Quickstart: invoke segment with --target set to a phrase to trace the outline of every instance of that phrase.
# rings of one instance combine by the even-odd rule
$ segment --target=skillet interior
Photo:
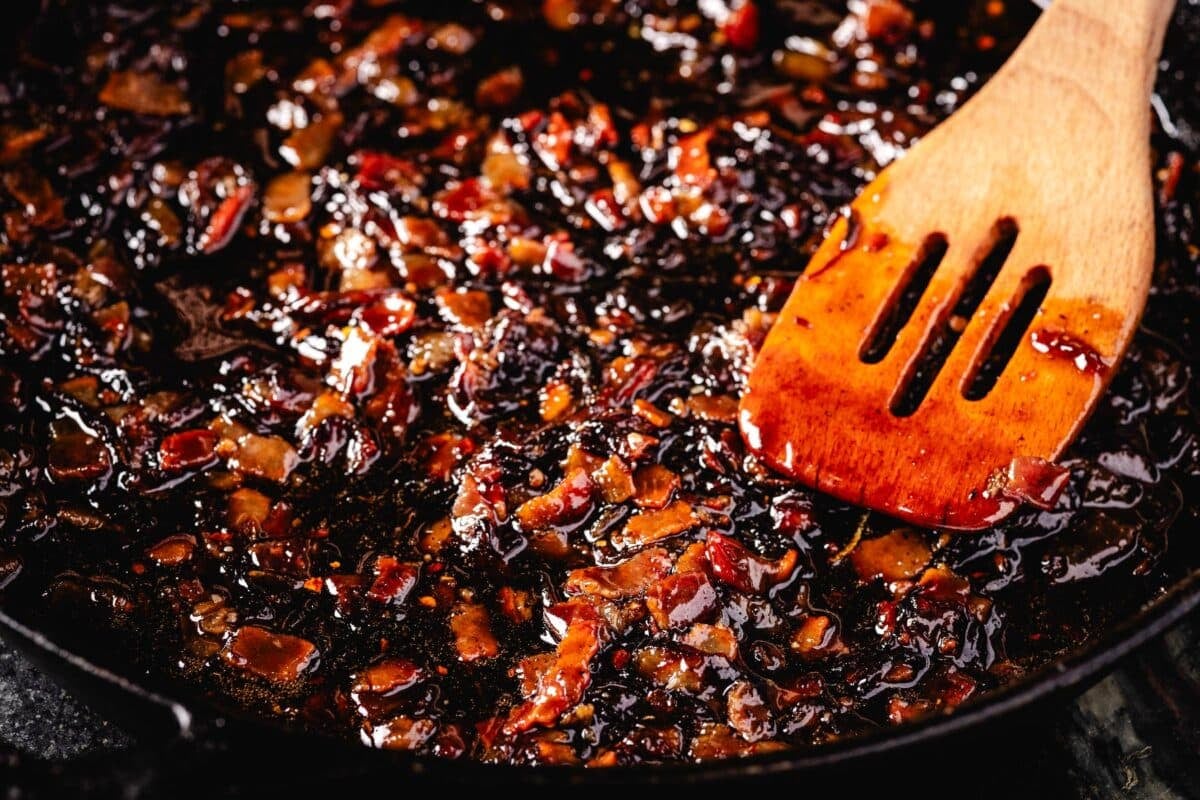
[[[1190,521],[1193,521],[1194,517],[1188,515],[1194,515],[1194,510],[1183,512],[1179,524],[1186,528]],[[785,764],[795,764],[785,757],[780,757],[777,759],[772,759],[772,763]],[[1151,619],[1164,619],[1170,614],[1163,609],[1162,616],[1151,615]],[[1169,604],[1163,608],[1181,608],[1187,603],[1182,603],[1180,604]],[[964,716],[958,717],[965,721],[970,720],[971,716],[965,711]],[[913,729],[914,735],[921,730],[926,729],[927,728],[919,727]],[[1090,658],[1085,658],[1085,662],[1090,663],[1096,663]],[[933,726],[930,729],[937,727],[937,723],[925,723]],[[1049,684],[1037,684],[1040,685],[1054,685],[1054,681],[1050,681]],[[10,600],[10,604],[18,603],[21,601],[16,601]],[[1021,692],[1019,690],[1014,696],[1021,696]],[[952,729],[955,723],[947,723]],[[897,740],[899,741],[904,740],[904,736]],[[1171,583],[1169,582],[1164,582],[1164,585]],[[1186,559],[1186,555],[1180,554],[1181,555]],[[980,706],[980,708],[985,708],[985,706]],[[836,752],[834,749],[830,753]],[[852,751],[852,745],[849,746]],[[713,768],[717,770],[722,768]],[[1000,702],[997,698],[997,703]]]

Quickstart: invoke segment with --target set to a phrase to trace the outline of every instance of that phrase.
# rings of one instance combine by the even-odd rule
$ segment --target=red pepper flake
[[[159,449],[159,467],[165,471],[180,471],[198,468],[214,462],[216,458],[216,447],[220,436],[214,431],[206,429],[198,429],[172,434],[164,438]]]
[[[310,642],[302,638],[273,632],[260,627],[248,625],[239,629],[221,652],[222,659],[233,666],[275,683],[286,683],[300,678],[312,667],[319,657],[318,649]]]

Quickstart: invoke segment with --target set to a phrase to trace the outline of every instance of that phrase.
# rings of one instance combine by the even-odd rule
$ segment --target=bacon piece
[[[708,534],[705,545],[705,551],[714,578],[744,593],[751,594],[760,594],[789,578],[795,569],[799,555],[797,551],[790,549],[778,559],[773,561],[753,553],[739,542],[714,531]]]
[[[191,560],[196,543],[196,538],[188,534],[176,534],[165,538],[149,548],[146,556],[157,565],[164,567],[177,566]]]
[[[706,667],[704,656],[694,652],[682,652],[677,649],[659,646],[649,646],[639,649],[633,656],[634,669],[639,675],[668,690],[682,690],[696,695],[703,690]]]
[[[248,625],[240,628],[222,650],[221,656],[228,664],[275,683],[286,683],[300,678],[317,660],[319,653],[314,644],[302,638],[273,632],[260,627]]]
[[[591,662],[600,651],[607,638],[607,627],[602,623],[592,619],[579,618],[569,624],[555,651],[555,658],[537,678],[536,689],[530,699],[513,710],[504,725],[504,731],[509,734],[525,732],[537,726],[549,727],[556,723],[562,714],[580,702],[591,681]]]
[[[405,716],[398,716],[383,724],[367,725],[369,739],[373,746],[383,749],[408,751],[417,750],[428,742],[437,732],[437,724],[428,718],[415,719]]]
[[[455,638],[455,645],[461,661],[471,662],[495,657],[499,652],[499,644],[491,631],[487,608],[479,603],[457,603],[450,615],[449,625]]]
[[[753,51],[757,45],[759,37],[759,11],[753,0],[744,0],[741,5],[731,11],[722,26],[722,30],[730,44],[734,49],[742,51]]]
[[[680,488],[680,477],[673,472],[660,464],[650,464],[639,468],[634,477],[635,488],[634,501],[640,508],[655,509],[662,509],[669,503],[673,495]]]
[[[612,537],[612,545],[620,550],[638,547],[654,543],[681,533],[699,524],[700,520],[688,503],[679,500],[662,509],[646,511],[633,515],[626,523],[623,529]]]
[[[923,536],[917,531],[907,528],[898,528],[883,536],[859,542],[848,558],[863,581],[868,581],[880,578],[888,582],[912,579],[918,575],[929,562],[932,554]]]
[[[569,472],[555,487],[545,494],[530,499],[516,509],[516,516],[524,531],[532,531],[577,521],[587,514],[591,507],[595,485],[585,469],[576,469]]]
[[[721,656],[732,661],[737,658],[738,650],[738,639],[734,631],[723,625],[718,625],[703,623],[697,623],[692,625],[680,641],[684,644],[706,654]]]
[[[619,599],[641,596],[652,585],[669,574],[673,562],[669,554],[664,548],[653,548],[641,552],[613,567],[595,566],[572,570],[567,577],[564,587],[567,593],[602,597],[608,599]]]
[[[356,674],[352,686],[352,691],[356,693],[370,692],[382,696],[392,695],[414,686],[425,678],[425,671],[412,661],[402,658],[387,658],[368,666]]]
[[[735,734],[727,725],[706,723],[701,726],[699,735],[693,740],[690,750],[690,757],[699,761],[749,756],[787,749],[788,745],[775,741],[748,742]]]
[[[254,198],[254,185],[246,184],[237,187],[230,196],[221,201],[211,216],[205,229],[201,234],[198,241],[198,247],[204,254],[211,254],[223,248],[231,241]]]
[[[216,432],[206,429],[198,429],[171,434],[164,438],[159,449],[159,467],[165,471],[180,471],[199,468],[216,460],[216,446],[220,438]]]
[[[713,134],[712,129],[703,129],[679,139],[669,153],[670,163],[677,179],[684,185],[706,188],[715,180],[716,174],[711,165],[708,149],[708,144]]]
[[[754,742],[775,736],[775,726],[771,712],[758,691],[750,682],[744,680],[736,682],[729,687],[726,695],[727,717],[730,725],[745,741]]]
[[[593,478],[600,490],[602,496],[608,503],[621,503],[633,496],[636,489],[632,473],[629,468],[619,456],[612,455],[591,473]]]
[[[698,572],[689,572],[669,576],[656,582],[646,593],[646,605],[656,625],[662,630],[683,627],[712,617],[718,609],[719,605],[716,591],[705,574]]]
[[[419,572],[418,565],[399,561],[396,557],[383,555],[376,559],[374,570],[376,576],[366,595],[368,599],[381,603],[403,604],[408,595],[417,583]]]
[[[100,102],[110,107],[152,116],[173,116],[190,114],[191,107],[183,90],[154,73],[144,73],[132,71],[120,71],[110,74],[99,96]]]

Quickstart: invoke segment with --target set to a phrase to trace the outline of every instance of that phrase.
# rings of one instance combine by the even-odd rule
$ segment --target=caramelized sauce
[[[1044,501],[975,536],[912,529],[781,482],[746,455],[733,418],[746,373],[767,328],[834,215],[880,167],[962,102],[1010,51],[1034,13],[1017,2],[990,16],[982,3],[803,3],[564,0],[476,4],[319,2],[127,4],[52,0],[10,49],[0,77],[0,576],[4,607],[179,693],[196,692],[370,746],[503,763],[606,765],[731,757],[820,744],[955,709],[1072,651],[1200,563],[1194,535],[1200,476],[1196,400],[1196,141],[1157,134],[1160,271],[1140,335],[1095,418],[1063,463],[1070,473],[1058,499],[1038,480],[1025,488]],[[1193,131],[1199,93],[1181,66],[1200,44],[1200,15],[1181,3],[1159,88],[1170,130]],[[1056,337],[1046,356],[1088,359],[1083,345]]]

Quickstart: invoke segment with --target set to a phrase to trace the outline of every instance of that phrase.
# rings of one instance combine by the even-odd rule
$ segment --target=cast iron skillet
[[[372,750],[325,735],[287,728],[281,722],[265,721],[182,688],[146,680],[132,664],[110,649],[79,644],[78,637],[38,627],[17,608],[0,610],[0,635],[64,685],[124,727],[146,751],[214,752],[235,756],[252,748],[256,760],[268,752],[286,753],[293,763],[303,763],[302,754],[311,752],[324,769],[379,770],[473,784],[519,783],[560,784],[637,781],[656,783],[761,778],[787,773],[825,773],[944,751],[974,735],[1011,728],[1059,700],[1083,690],[1134,650],[1153,640],[1200,605],[1200,570],[1193,571],[1121,623],[1070,656],[1052,663],[1022,680],[970,702],[951,714],[816,748],[804,748],[754,757],[694,764],[644,765],[587,770],[579,767],[513,767],[415,757],[406,754]],[[74,650],[56,643],[71,640]]]
[[[75,632],[46,627],[29,607],[0,608],[0,636],[84,701],[124,728],[139,745],[124,761],[127,772],[131,760],[159,771],[167,761],[179,770],[175,788],[187,787],[179,781],[223,781],[232,759],[257,768],[273,754],[286,756],[289,770],[307,763],[327,776],[390,772],[410,779],[421,777],[486,785],[505,783],[560,785],[638,781],[656,783],[765,778],[787,774],[842,774],[884,764],[911,764],[910,758],[939,754],[943,763],[962,754],[964,744],[1011,729],[1096,681],[1128,654],[1153,640],[1200,605],[1200,572],[1197,568],[1132,615],[1066,658],[1053,662],[1013,684],[970,701],[953,713],[814,748],[802,748],[754,757],[693,764],[643,765],[586,770],[578,767],[513,767],[415,757],[408,754],[379,751],[254,717],[243,710],[218,703],[184,687],[150,680],[125,655]],[[6,9],[8,19],[0,34],[0,51],[39,7],[37,0],[18,0]],[[263,775],[264,786],[278,786],[272,775]],[[98,769],[112,769],[108,759]]]

